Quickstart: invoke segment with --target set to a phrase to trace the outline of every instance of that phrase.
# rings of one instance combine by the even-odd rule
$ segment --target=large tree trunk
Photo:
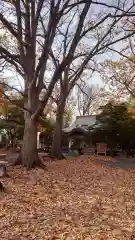
[[[69,67],[66,67],[64,71],[64,77],[63,81],[61,78],[60,84],[61,90],[59,98],[59,103],[57,107],[56,118],[56,124],[53,138],[51,154],[53,158],[61,159],[65,157],[63,156],[62,151],[62,137],[63,119],[65,109],[66,101],[68,94],[68,73]]]
[[[38,155],[37,146],[37,135],[38,121],[39,120],[34,118],[34,114],[33,114],[36,110],[38,103],[38,96],[36,88],[35,89],[35,85],[32,89],[32,87],[28,89],[26,87],[26,95],[24,103],[24,107],[28,109],[28,112],[27,109],[24,113],[25,124],[24,131],[23,142],[20,154],[18,159],[16,163],[14,164],[20,164],[30,169],[37,166],[44,167],[44,165]]]
[[[62,153],[62,134],[63,122],[63,118],[65,106],[65,102],[63,102],[59,107],[58,105],[56,116],[56,124],[53,137],[52,147],[51,152],[51,156],[54,158],[60,159],[64,158],[64,157]]]
[[[35,164],[38,159],[37,146],[37,123],[32,120],[31,118],[27,118],[25,121],[25,125],[23,141],[22,150],[22,162],[24,166],[31,167]]]
[[[44,167],[44,165],[41,161],[38,155],[37,146],[37,122],[32,119],[31,117],[27,117],[25,120],[25,124],[24,133],[23,142],[20,155],[19,156],[19,157],[15,163],[16,164],[21,164],[29,169],[37,166],[42,167]]]

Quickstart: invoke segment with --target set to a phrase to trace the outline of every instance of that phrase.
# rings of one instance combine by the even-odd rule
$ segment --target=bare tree
[[[95,101],[97,97],[100,97],[98,96],[99,88],[96,86],[92,86],[94,85],[89,86],[87,83],[87,85],[83,83],[84,84],[80,83],[80,85],[78,82],[77,87],[78,87],[77,92],[77,101],[79,114],[82,116],[89,115],[93,113],[97,109],[94,109],[92,105],[93,105],[94,99]]]
[[[122,100],[130,96],[131,95],[135,95],[135,71],[134,73],[135,66],[135,62],[133,61],[132,60],[132,56],[131,59],[123,58],[116,61],[106,61],[100,66],[102,66],[101,75],[103,80],[106,84],[108,88],[112,93],[113,95],[114,91],[120,97],[118,98]]]
[[[1,0],[0,11],[0,26],[5,36],[5,41],[0,41],[0,59],[4,67],[6,62],[6,68],[14,68],[22,78],[25,86],[24,93],[24,104],[25,126],[21,161],[25,166],[30,167],[41,164],[38,158],[37,150],[37,135],[38,119],[45,107],[53,91],[55,85],[60,79],[62,88],[58,112],[61,111],[62,105],[69,93],[87,65],[95,56],[104,52],[106,48],[119,41],[127,38],[135,33],[131,30],[126,34],[122,31],[116,32],[117,28],[122,25],[121,19],[135,16],[135,6],[134,1],[126,2],[122,0],[118,0],[114,5],[104,3],[100,1],[86,0],[64,0],[52,0],[48,1],[42,0],[14,0],[10,1],[6,0]],[[66,45],[66,53],[59,55],[57,49],[60,49],[60,45],[65,44],[62,37],[63,31],[64,32],[64,39],[68,31],[68,45]],[[39,97],[43,89],[46,89],[41,100]],[[98,8],[96,19],[93,13],[96,8]],[[71,65],[76,66],[74,72],[71,71]],[[71,72],[68,75],[68,86],[67,83],[67,72]],[[67,85],[69,90],[64,90]],[[80,46],[82,50],[80,52]],[[48,77],[49,81],[47,82]],[[79,50],[79,58],[78,57]]]
[[[70,94],[67,99],[66,102],[66,104],[64,112],[63,127],[64,128],[66,128],[70,126],[71,125],[76,113],[76,103],[75,98],[73,93],[70,93]]]
[[[114,100],[116,97],[116,92],[112,94],[107,88],[105,84],[102,84],[102,86],[96,85],[95,86],[91,85],[92,86],[85,85],[81,85],[77,84],[78,90],[77,100],[78,104],[78,111],[80,115],[81,116],[97,114],[100,112],[100,107],[105,105],[106,104],[110,101],[114,101]],[[117,100],[118,102],[118,97]]]

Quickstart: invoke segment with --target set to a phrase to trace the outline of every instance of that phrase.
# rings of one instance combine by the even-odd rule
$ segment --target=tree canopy
[[[95,126],[94,127],[94,139],[99,142],[101,141],[107,143],[109,147],[115,147],[118,145],[123,148],[134,147],[135,149],[135,119],[133,119],[131,115],[128,111],[128,105],[125,103],[118,104],[110,102],[100,109],[103,111],[97,116],[97,121]]]

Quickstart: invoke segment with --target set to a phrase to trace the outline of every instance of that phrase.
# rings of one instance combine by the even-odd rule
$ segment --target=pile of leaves
[[[6,193],[0,193],[0,235],[2,240],[56,240],[60,239],[65,240],[111,240],[115,239],[126,240],[135,239],[135,169],[125,170],[116,167],[116,169],[97,164],[86,156],[82,156],[79,158],[70,158],[66,160],[51,162],[46,162],[47,170],[37,169],[29,171],[21,167],[8,167],[8,173],[12,178],[3,179],[2,182],[6,188]]]

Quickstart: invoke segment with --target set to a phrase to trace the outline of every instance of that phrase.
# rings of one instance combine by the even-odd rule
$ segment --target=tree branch
[[[21,9],[20,0],[19,0],[15,2],[16,11],[17,21],[17,32],[19,43],[20,56],[21,64],[24,65],[23,62],[24,64],[25,60],[24,47],[22,43],[23,43],[22,30],[22,18],[21,20],[22,16]]]
[[[106,6],[104,7],[110,8],[121,11],[122,13],[126,13],[127,15],[127,11],[126,11],[118,6],[120,5],[118,3],[117,6],[113,5],[110,5],[104,2],[98,1],[100,2],[96,1],[92,1],[93,4],[97,5]],[[130,8],[134,8],[132,7],[135,6],[135,4],[132,4],[134,5]],[[135,14],[135,12],[132,13]]]
[[[7,100],[13,104],[13,102],[14,100],[9,97],[6,93],[0,90],[0,92],[4,95]],[[16,102],[17,107],[23,110],[24,111],[26,111],[30,113],[30,110],[24,107],[22,107],[18,104]]]
[[[0,85],[1,84],[6,87],[7,87],[12,90],[14,90],[19,93],[22,97],[24,97],[24,93],[17,88],[8,84],[8,83],[3,82],[5,81],[0,81]]]
[[[109,50],[117,53],[123,57],[127,59],[135,64],[135,59],[134,61],[131,57],[127,56],[121,52],[116,50],[117,49],[115,49],[108,47],[107,47]]]
[[[0,20],[4,26],[5,27],[6,27],[11,34],[17,39],[19,43],[25,45],[24,42],[20,42],[20,39],[17,33],[12,26],[6,19],[6,17],[5,19],[2,13],[0,13]]]
[[[61,19],[56,18],[57,14],[56,9],[54,12],[53,10],[53,14],[51,10],[50,12],[50,16],[47,29],[46,33],[46,37],[44,42],[43,49],[42,53],[37,66],[36,69],[34,79],[35,82],[36,80],[39,75],[39,79],[38,82],[43,81],[44,72],[46,67],[47,60],[50,50],[53,40],[55,36],[56,27],[58,23],[58,21]]]
[[[20,57],[19,54],[12,54],[5,48],[1,46],[0,47],[0,55],[3,54],[6,56],[8,56],[11,60],[16,62],[20,64],[21,65],[20,61]]]
[[[92,0],[88,0],[90,1],[86,2],[82,11],[80,17],[77,27],[75,34],[73,39],[68,53],[67,58],[72,59],[74,53],[78,43],[79,43],[79,42],[81,38],[81,32],[83,27],[84,21],[89,10]]]

